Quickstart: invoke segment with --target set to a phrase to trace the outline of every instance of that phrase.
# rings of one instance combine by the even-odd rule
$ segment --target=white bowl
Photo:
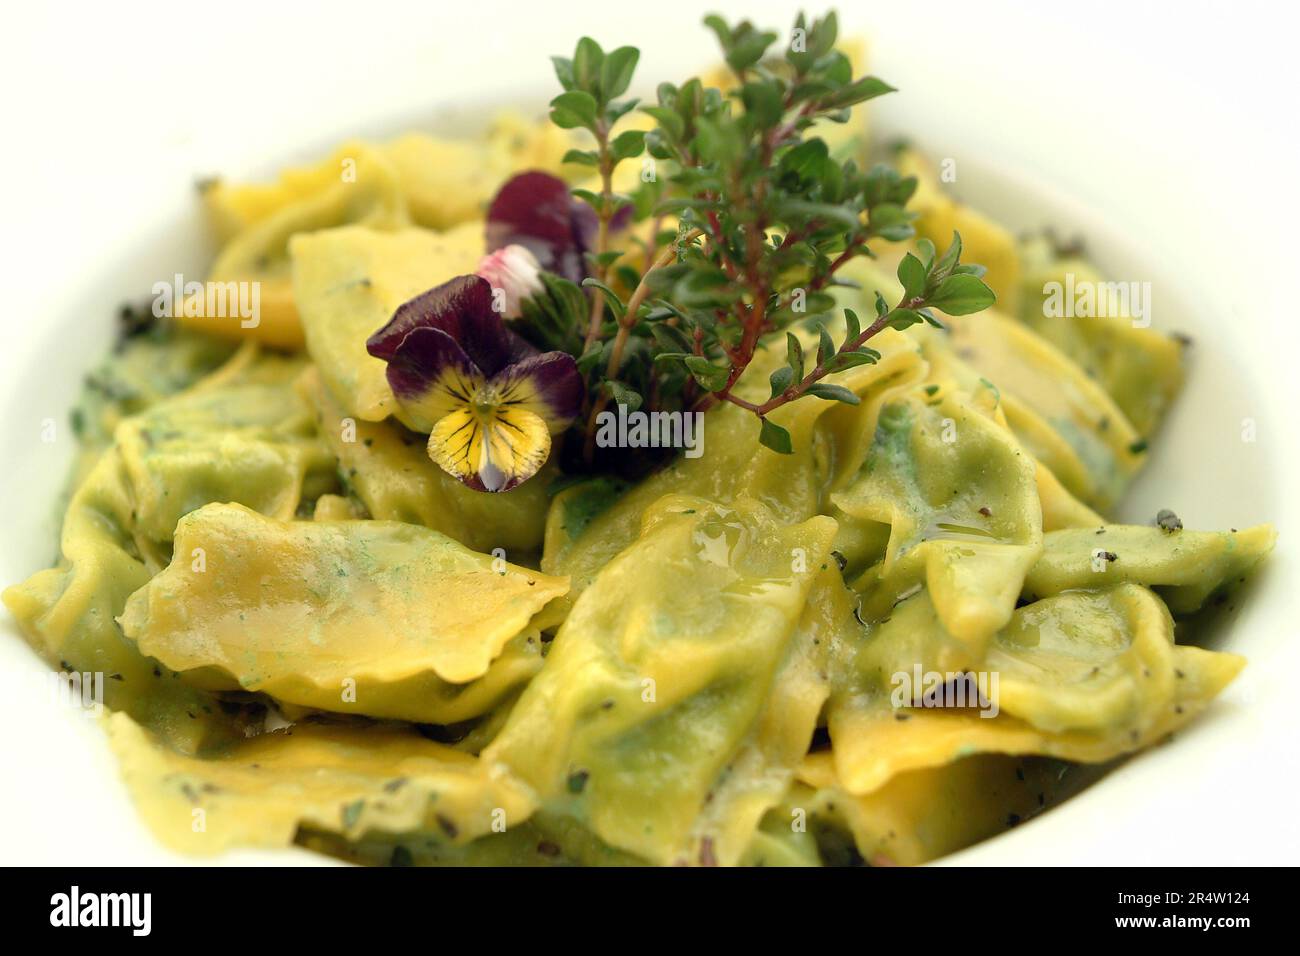
[[[1084,237],[1099,264],[1117,278],[1152,281],[1155,326],[1189,333],[1195,340],[1188,384],[1120,516],[1145,522],[1161,507],[1173,507],[1191,528],[1241,527],[1267,520],[1279,525],[1281,545],[1214,640],[1251,661],[1215,706],[1173,742],[1133,758],[1085,793],[1020,828],[950,858],[954,863],[1199,864],[1282,862],[1300,849],[1300,827],[1289,803],[1298,772],[1289,681],[1300,661],[1290,588],[1295,580],[1297,445],[1289,416],[1297,406],[1290,227],[1296,220],[1294,128],[1283,97],[1293,87],[1283,25],[1260,37],[1234,19],[1166,18],[1114,4],[1080,22],[1073,13],[1019,9],[993,4],[874,10],[871,23],[841,9],[846,31],[872,31],[875,70],[904,91],[881,102],[878,123],[958,162],[957,193],[1017,228],[1049,226]],[[207,174],[264,175],[350,134],[394,132],[413,118],[426,127],[477,102],[542,101],[553,92],[547,54],[568,52],[578,31],[642,46],[642,87],[710,62],[712,43],[692,12],[607,2],[567,4],[561,17],[532,6],[479,3],[470,8],[373,3],[319,6],[311,21],[261,5],[230,4],[220,19],[150,3],[131,15],[94,11],[71,33],[52,13],[32,12],[15,24],[18,50],[0,66],[4,88],[27,92],[14,103],[0,169],[10,187],[8,298],[0,357],[2,485],[0,584],[14,583],[50,563],[58,547],[56,499],[74,449],[67,419],[81,376],[110,346],[115,308],[175,272],[199,275],[209,258],[192,183]],[[133,813],[99,727],[39,700],[45,671],[5,617],[0,638],[7,775],[0,797],[6,863],[103,864],[184,862],[155,843]],[[714,4],[784,28],[791,6],[751,1]],[[265,863],[320,861],[296,851],[231,853],[220,862]],[[1242,441],[1242,420],[1254,420],[1257,440]],[[41,441],[45,420],[56,422],[56,441]],[[49,70],[51,48],[64,67]]]

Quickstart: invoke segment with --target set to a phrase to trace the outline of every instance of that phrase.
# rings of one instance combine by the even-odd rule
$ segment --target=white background
[[[1297,84],[1294,16],[1278,3],[891,3],[840,4],[843,31],[871,37],[873,70],[903,91],[880,102],[878,122],[982,173],[958,185],[976,204],[997,202],[1019,226],[1054,224],[1083,232],[1117,277],[1156,280],[1155,324],[1196,336],[1192,378],[1130,506],[1136,521],[1167,503],[1202,528],[1275,521],[1283,545],[1222,643],[1251,657],[1251,666],[1210,714],[1173,745],[1142,756],[1078,800],[961,858],[988,861],[1066,863],[1290,862],[1300,846],[1293,804],[1298,762],[1292,712],[1299,640],[1291,595],[1295,584],[1296,378]],[[674,78],[713,60],[713,40],[698,22],[706,9],[721,9],[784,30],[795,7],[782,3],[384,3],[72,4],[6,11],[0,58],[4,280],[0,505],[0,585],[16,581],[50,561],[56,525],[49,508],[71,449],[37,442],[42,418],[64,421],[81,372],[107,347],[115,305],[175,271],[198,271],[206,256],[194,218],[193,182],[205,175],[262,173],[354,132],[389,132],[414,118],[431,126],[450,104],[546,100],[555,90],[547,55],[570,52],[577,33],[642,47],[641,83]],[[0,862],[118,863],[171,860],[146,834],[126,803],[101,734],[90,722],[33,706],[23,689],[40,671],[19,641],[0,634],[3,785],[0,789]],[[1257,420],[1258,442],[1240,442],[1241,419]]]

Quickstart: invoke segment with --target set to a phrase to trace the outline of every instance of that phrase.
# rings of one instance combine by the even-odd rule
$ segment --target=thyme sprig
[[[723,400],[750,411],[761,420],[760,439],[775,451],[790,452],[790,436],[767,416],[776,409],[807,396],[856,404],[852,390],[825,380],[833,373],[880,359],[866,343],[886,328],[902,329],[921,322],[943,327],[935,312],[960,315],[981,310],[994,302],[979,267],[961,263],[958,235],[941,256],[928,240],[919,240],[897,267],[904,293],[892,307],[877,295],[874,320],[864,327],[855,312],[845,309],[846,336],[837,347],[826,328],[843,267],[858,257],[875,257],[874,246],[913,239],[912,215],[906,207],[918,184],[885,164],[863,169],[852,155],[839,156],[818,133],[832,124],[847,122],[852,108],[894,90],[875,76],[854,77],[849,58],[835,48],[839,26],[833,12],[810,23],[800,14],[784,47],[777,48],[778,34],[709,15],[704,23],[716,34],[731,77],[723,90],[696,79],[659,85],[654,102],[640,108],[653,122],[652,129],[615,132],[615,125],[638,105],[636,99],[620,99],[630,86],[639,54],[629,46],[606,53],[590,37],[580,40],[572,58],[552,59],[564,91],[551,102],[551,117],[559,126],[591,132],[595,149],[570,151],[565,160],[593,168],[600,186],[573,192],[595,210],[599,224],[585,283],[589,309],[572,322],[584,324],[578,365],[589,385],[584,451],[590,462],[596,416],[612,401],[638,407],[702,409]],[[771,396],[760,404],[737,395],[734,389],[763,343],[785,330],[788,361],[770,376]],[[645,245],[645,266],[639,272],[613,243],[615,217],[626,215],[651,227],[629,229],[624,242]],[[642,156],[641,184],[631,195],[614,192],[614,171],[620,162]],[[810,368],[791,326],[801,319],[820,324],[816,357]],[[675,218],[675,231],[661,228]]]
[[[571,149],[564,155],[563,162],[593,167],[599,174],[601,190],[574,189],[575,196],[587,202],[596,211],[598,226],[595,247],[589,255],[595,277],[602,283],[607,281],[609,267],[620,255],[609,250],[610,224],[618,210],[630,203],[630,198],[614,193],[612,181],[614,169],[620,161],[640,155],[644,147],[644,131],[628,130],[611,139],[614,125],[638,104],[636,98],[618,99],[630,85],[639,57],[639,49],[623,46],[606,54],[595,40],[585,36],[578,43],[572,58],[552,57],[553,66],[564,91],[550,103],[552,123],[564,129],[586,129],[597,142],[594,150]],[[591,310],[584,346],[591,346],[599,338],[605,299],[599,295],[591,297]]]

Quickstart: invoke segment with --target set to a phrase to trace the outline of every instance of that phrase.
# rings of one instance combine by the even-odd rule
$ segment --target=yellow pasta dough
[[[355,838],[370,831],[397,833],[418,830],[434,835],[443,845],[460,846],[481,836],[523,823],[534,809],[528,795],[507,778],[490,772],[479,760],[400,728],[378,727],[363,729],[302,722],[287,730],[261,734],[203,760],[174,753],[122,713],[109,718],[109,736],[129,788],[150,828],[165,844],[192,854],[211,855],[234,846],[282,847],[290,844],[302,826]]]
[[[484,676],[508,644],[547,602],[566,593],[567,583],[469,550],[443,535],[416,525],[384,521],[282,522],[237,505],[210,504],[184,517],[176,528],[176,559],[129,600],[121,619],[125,633],[149,654],[216,687],[263,691],[295,704],[374,716],[449,723],[438,693],[439,682],[464,685]]]

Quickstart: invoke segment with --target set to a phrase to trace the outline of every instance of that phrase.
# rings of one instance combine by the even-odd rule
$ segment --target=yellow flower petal
[[[465,363],[459,363],[448,359],[436,364],[441,366],[435,375],[421,383],[422,390],[413,394],[400,395],[399,400],[412,425],[422,430],[429,429],[447,415],[471,405],[476,394],[484,386],[484,379]]]
[[[522,360],[501,371],[492,380],[491,386],[497,390],[496,403],[499,407],[525,410],[544,420],[551,434],[558,434],[572,422],[580,410],[585,388],[572,357],[560,352],[550,352]]]
[[[517,406],[460,407],[439,420],[430,434],[428,450],[431,459],[445,471],[477,490],[496,492],[509,490],[531,477],[539,470],[549,456],[551,440],[546,422],[536,414]]]

